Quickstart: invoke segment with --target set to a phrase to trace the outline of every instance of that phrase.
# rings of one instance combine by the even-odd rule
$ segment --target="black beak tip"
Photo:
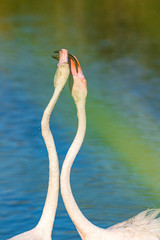
[[[57,60],[59,60],[59,55],[52,55],[51,57]]]
[[[61,51],[59,50],[55,50],[54,53],[59,53]]]

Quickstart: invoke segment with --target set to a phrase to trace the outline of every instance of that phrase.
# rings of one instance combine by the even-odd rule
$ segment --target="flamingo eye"
[[[87,84],[87,82],[85,78],[84,77],[81,81],[86,84]]]

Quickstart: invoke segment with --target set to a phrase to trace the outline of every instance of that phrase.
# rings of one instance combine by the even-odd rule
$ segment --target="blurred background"
[[[116,0],[81,0],[77,1],[51,0],[42,1],[34,0],[6,0],[1,2],[0,13],[0,171],[0,239],[3,240],[34,227],[40,218],[46,195],[48,179],[48,159],[46,149],[41,134],[40,123],[43,112],[53,92],[53,78],[58,63],[51,56],[54,50],[66,48],[79,59],[88,83],[87,112],[87,131],[83,146],[72,168],[71,181],[74,196],[80,208],[88,219],[100,227],[106,228],[111,225],[124,220],[148,208],[156,208],[160,207],[160,111],[160,2],[156,0]],[[51,126],[59,157],[61,167],[67,151],[75,135],[77,126],[76,110],[67,85],[57,104],[51,119]],[[66,211],[60,195],[56,219],[53,231],[54,240],[80,239]]]

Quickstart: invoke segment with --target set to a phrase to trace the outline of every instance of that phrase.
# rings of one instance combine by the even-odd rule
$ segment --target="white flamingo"
[[[74,199],[71,188],[70,183],[70,174],[71,168],[75,158],[78,153],[83,141],[85,134],[86,127],[86,123],[85,102],[87,94],[87,85],[86,80],[82,72],[82,71],[79,63],[77,59],[78,69],[77,73],[74,62],[71,59],[71,72],[73,76],[73,83],[71,91],[72,96],[75,102],[77,110],[78,122],[78,129],[76,135],[63,163],[60,180],[62,197],[67,211],[75,226],[82,240],[160,240],[160,218],[156,218],[160,212],[160,209],[152,210],[148,210],[144,211],[132,218],[128,220],[105,229],[100,228],[91,223],[83,214],[80,210]]]
[[[47,148],[49,160],[49,179],[47,196],[41,217],[36,227],[31,230],[18,235],[9,240],[51,240],[51,236],[57,207],[59,190],[59,169],[58,158],[55,146],[53,137],[50,130],[49,123],[50,117],[54,107],[58,99],[60,94],[66,83],[70,72],[68,61],[68,55],[67,50],[63,49],[59,53],[59,59],[58,68],[55,75],[54,80],[54,87],[55,87],[53,95],[49,103],[44,112],[41,123],[41,128],[43,137]]]

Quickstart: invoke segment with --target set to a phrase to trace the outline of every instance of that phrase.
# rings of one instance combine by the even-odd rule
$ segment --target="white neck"
[[[44,112],[41,123],[42,136],[43,136],[47,148],[49,160],[49,177],[48,190],[46,199],[42,214],[38,224],[36,227],[37,228],[43,231],[45,235],[51,235],[52,230],[53,226],[57,207],[59,190],[59,169],[58,158],[56,150],[54,141],[49,125],[50,116],[57,101],[59,96],[62,89],[59,89],[55,88],[53,95],[49,103]]]
[[[43,137],[47,148],[49,160],[49,175],[48,190],[45,203],[41,217],[36,227],[38,230],[42,231],[45,237],[50,237],[52,232],[55,216],[58,202],[59,188],[59,167],[58,158],[54,141],[51,131],[50,132],[49,122],[51,114],[58,99],[60,94],[64,87],[67,81],[70,72],[68,63],[64,62],[61,66],[59,66],[54,77],[54,83],[55,89],[52,97],[49,103],[44,112],[41,123],[41,127],[42,135]]]
[[[91,230],[96,227],[85,218],[75,201],[74,197],[73,196],[70,184],[70,174],[71,168],[75,158],[78,153],[84,139],[86,128],[86,122],[85,103],[85,99],[83,102],[79,101],[80,102],[76,103],[78,119],[78,129],[74,140],[67,154],[62,167],[61,176],[61,192],[64,203],[67,211],[78,231],[82,238],[82,233],[84,233],[85,229],[90,230]]]

